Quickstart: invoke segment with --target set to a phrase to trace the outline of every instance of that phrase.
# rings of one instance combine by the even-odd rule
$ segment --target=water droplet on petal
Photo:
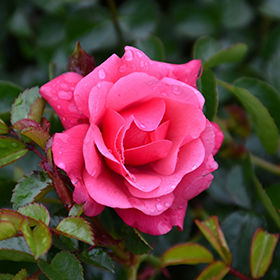
[[[61,99],[66,100],[70,100],[72,97],[72,91],[62,91],[58,92],[58,97]]]
[[[163,209],[163,205],[161,203],[157,203],[156,206],[157,210],[160,211]]]
[[[125,60],[129,61],[133,60],[134,55],[133,51],[129,50],[125,52],[124,56]]]
[[[175,189],[176,187],[176,185],[171,185],[171,189]]]
[[[151,213],[155,213],[155,209],[151,208],[150,211]]]
[[[62,169],[64,170],[66,166],[65,165],[63,162],[60,162],[57,166]]]
[[[151,89],[155,90],[159,87],[156,85],[151,87],[153,88]]]
[[[100,79],[104,79],[106,77],[106,73],[105,73],[104,69],[100,69],[98,72],[99,77]]]
[[[172,92],[177,95],[180,95],[181,93],[181,89],[178,87],[180,86],[174,85],[172,87]]]
[[[142,52],[138,51],[137,54],[137,55],[140,59],[142,56]]]
[[[167,96],[167,93],[163,91],[160,93],[164,96]]]
[[[170,203],[169,202],[165,202],[164,204],[167,209],[170,205]]]
[[[140,67],[144,67],[144,65],[145,65],[143,61],[141,59],[140,63]]]
[[[57,105],[57,109],[61,109],[61,106],[59,105]]]
[[[63,154],[61,153],[63,152],[59,151],[59,155]]]
[[[159,198],[157,198],[157,201],[160,202],[162,200]]]
[[[119,71],[122,73],[126,71],[127,67],[126,65],[122,65],[119,67]]]
[[[196,169],[197,167],[195,164],[192,168],[192,171]]]
[[[147,127],[143,124],[139,124],[140,128],[145,129]]]

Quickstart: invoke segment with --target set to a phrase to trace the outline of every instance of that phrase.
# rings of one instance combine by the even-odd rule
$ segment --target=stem
[[[257,165],[265,170],[266,170],[277,175],[280,175],[280,167],[264,160],[254,155],[250,154],[250,155],[252,162],[253,163]]]
[[[230,91],[234,91],[232,90],[233,88],[234,87],[230,84],[225,82],[218,79],[216,79],[217,83],[225,88]]]
[[[38,271],[32,275],[27,278],[27,280],[37,280],[39,275],[41,275],[42,271],[41,273],[41,270]]]
[[[229,272],[229,273],[234,275],[240,279],[243,280],[251,280],[253,279],[249,278],[240,272],[232,268],[231,268]]]
[[[127,280],[136,280],[137,278],[137,272],[138,266],[136,265],[132,266],[131,266],[127,268]]]
[[[121,29],[119,24],[118,17],[117,9],[115,4],[114,0],[107,0],[107,3],[111,13],[113,22],[114,23],[114,27],[116,31],[118,37],[119,43],[119,47],[120,55],[123,51],[124,43],[124,41]]]
[[[28,149],[33,152],[38,156],[44,161],[46,161],[46,158],[35,148],[33,144],[29,146],[28,145]]]

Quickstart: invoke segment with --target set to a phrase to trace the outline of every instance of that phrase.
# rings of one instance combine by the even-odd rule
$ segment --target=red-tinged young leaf
[[[27,278],[27,273],[26,269],[23,269],[19,271],[12,279],[13,280],[26,280]]]
[[[89,224],[83,218],[79,217],[68,217],[64,219],[63,219],[57,226],[55,230],[59,233],[71,238],[75,238],[91,245],[94,245],[93,240],[93,234]]]
[[[214,216],[202,222],[197,220],[194,221],[207,240],[209,241],[212,246],[219,254],[222,258],[227,264],[231,264],[232,260],[232,256],[229,249],[223,233],[220,227],[217,216]]]
[[[0,234],[0,241],[6,239],[10,238],[16,235],[17,231],[17,230],[13,223],[12,223],[8,221],[0,221],[0,229],[1,227]]]
[[[202,271],[200,275],[195,279],[197,280],[220,280],[229,272],[230,268],[225,263],[220,261],[217,261],[211,264]]]
[[[46,102],[46,100],[42,97],[40,96],[36,98],[36,99],[31,106],[30,109],[28,116],[28,118],[32,119],[39,123],[41,122],[42,116],[45,108]]]
[[[250,269],[251,275],[253,279],[258,279],[264,276],[264,275],[268,269],[272,261],[274,251],[279,238],[279,234],[270,234],[260,228],[256,232],[253,238],[251,247],[250,260]]]
[[[8,209],[1,209],[0,212],[0,221],[7,221],[12,223],[15,227],[16,231],[18,231],[20,230],[20,226],[22,222],[25,218],[19,213],[15,211]]]
[[[27,89],[16,98],[15,101],[12,106],[11,115],[11,122],[13,125],[18,121],[22,119],[27,119],[29,115],[31,105],[35,102],[38,97],[40,97],[39,92],[39,88],[37,87],[32,87],[34,88]]]
[[[30,218],[29,221],[31,224],[31,226],[37,225],[38,223],[36,221],[40,221],[40,220],[48,226],[50,221],[50,216],[48,211],[44,205],[37,203],[31,203],[18,209],[18,212],[27,217]],[[35,220],[35,224],[33,220]]]
[[[14,162],[25,155],[28,151],[23,143],[16,139],[10,137],[0,136],[0,167],[10,164]]]
[[[32,171],[34,172],[24,175],[24,177],[20,180],[19,180],[15,188],[14,188],[12,197],[13,207],[15,210],[22,206],[40,199],[53,189],[52,182],[44,171]]]
[[[235,95],[243,105],[249,115],[251,120],[254,124],[256,128],[256,132],[267,152],[271,154],[275,153],[278,149],[279,141],[278,129],[273,119],[267,110],[260,101],[247,90],[241,87],[233,86],[232,89]]]
[[[77,258],[73,255],[67,252],[60,252],[53,258],[50,264],[43,260],[39,260],[38,264],[43,273],[50,279],[53,280],[74,280],[72,279],[79,280],[83,280],[83,269],[80,263]]]
[[[163,266],[186,264],[192,265],[202,263],[210,263],[214,261],[214,258],[212,253],[207,249],[201,245],[194,243],[186,243],[178,245],[177,245],[171,248],[165,252],[162,258]]]
[[[67,67],[69,71],[72,71],[82,75],[83,76],[85,76],[92,71],[95,67],[95,65],[94,58],[84,51],[81,47],[79,42],[77,42],[75,50],[69,58]]]
[[[0,119],[0,134],[7,134],[9,131],[9,129],[7,125]]]

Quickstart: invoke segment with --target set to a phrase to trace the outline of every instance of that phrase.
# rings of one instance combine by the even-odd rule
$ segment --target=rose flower
[[[165,234],[175,225],[182,231],[188,201],[209,187],[214,175],[210,173],[219,167],[212,157],[218,150],[223,140],[223,135],[216,123],[208,121],[202,111],[205,100],[196,87],[196,81],[201,70],[201,62],[197,59],[181,65],[169,64],[150,60],[143,52],[132,47],[126,47],[122,58],[113,55],[86,76],[71,72],[60,75],[40,88],[40,94],[49,102],[60,118],[66,131],[54,135],[52,148],[55,164],[66,172],[75,188],[73,194],[74,201],[79,204],[84,203],[84,213],[89,216],[99,215],[106,206],[113,208],[125,223],[145,233],[156,235]]]

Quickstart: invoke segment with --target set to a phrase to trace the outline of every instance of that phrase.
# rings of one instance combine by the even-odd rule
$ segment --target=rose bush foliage
[[[127,224],[149,234],[156,235],[167,233],[174,226],[182,229],[188,201],[209,187],[214,175],[210,173],[219,167],[212,156],[218,151],[224,137],[217,124],[209,122],[203,113],[204,98],[195,86],[201,69],[200,60],[194,60],[182,65],[177,65],[152,61],[142,51],[126,46],[123,58],[113,55],[85,77],[73,72],[64,73],[41,87],[40,94],[45,98],[58,114],[65,129],[63,133],[55,134],[52,147],[55,164],[67,173],[75,188],[73,195],[74,202],[81,204],[85,202],[84,211],[87,216],[99,215],[106,206],[113,208],[123,220]]]

